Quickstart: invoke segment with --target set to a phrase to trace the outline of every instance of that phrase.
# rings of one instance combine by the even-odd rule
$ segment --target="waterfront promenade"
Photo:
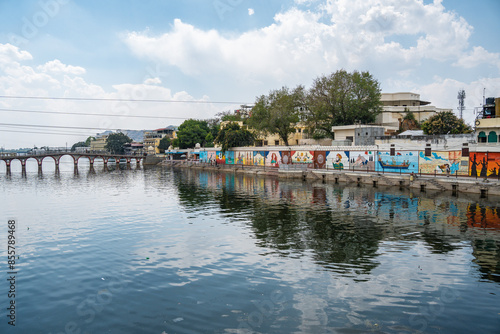
[[[205,163],[197,161],[171,161],[167,160],[161,163],[163,166],[170,166],[180,168],[188,168],[226,172],[243,173],[266,176],[274,176],[282,178],[309,180],[317,180],[325,182],[340,183],[373,185],[373,187],[386,186],[402,187],[419,189],[423,192],[428,190],[449,191],[453,194],[461,192],[466,193],[474,193],[478,194],[482,197],[493,196],[500,196],[500,179],[497,177],[481,178],[454,174],[449,176],[441,174],[423,174],[421,173],[412,175],[407,173],[384,173],[367,169],[342,170],[330,169],[318,169],[310,168],[306,165],[282,165],[278,167],[247,165],[216,165],[212,163]]]

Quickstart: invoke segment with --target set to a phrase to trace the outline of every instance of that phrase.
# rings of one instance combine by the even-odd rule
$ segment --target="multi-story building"
[[[408,92],[402,92],[398,93],[381,93],[381,101],[383,108],[383,112],[377,116],[375,123],[378,125],[395,127],[399,127],[406,114],[410,111],[414,114],[415,118],[418,122],[422,122],[439,112],[444,111],[452,111],[452,109],[437,108],[437,107],[430,105],[431,102],[421,100],[419,94]]]
[[[489,97],[491,98],[487,98],[481,112],[478,115],[475,121],[477,141],[478,143],[491,145],[489,144],[497,145],[500,141],[500,98],[493,98]]]
[[[143,142],[145,151],[151,154],[156,154],[160,153],[159,144],[161,140],[165,137],[171,138],[172,139],[176,138],[177,127],[173,126],[169,126],[167,127],[145,132],[144,135],[144,140]]]
[[[106,141],[108,137],[108,135],[97,135],[95,139],[90,142],[90,150],[96,152],[102,151],[106,151],[105,144],[106,146]]]

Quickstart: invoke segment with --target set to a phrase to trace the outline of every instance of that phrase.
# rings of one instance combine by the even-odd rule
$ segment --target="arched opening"
[[[487,139],[486,135],[484,131],[480,131],[482,132],[479,132],[478,137],[478,143],[486,143]]]
[[[488,137],[488,143],[494,143],[498,142],[498,138],[496,132],[494,131],[490,131]]]

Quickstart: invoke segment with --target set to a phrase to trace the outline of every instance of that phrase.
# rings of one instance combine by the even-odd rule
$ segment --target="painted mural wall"
[[[279,167],[281,160],[281,155],[279,151],[268,151],[266,156],[265,165],[268,166],[275,167]]]
[[[471,152],[469,159],[469,166],[470,176],[487,177],[498,177],[500,168],[500,153],[482,152]]]
[[[396,151],[396,155],[391,156],[389,151],[384,152],[378,152],[377,157],[377,163],[375,169],[376,171],[383,172],[412,173],[418,173],[419,151]]]
[[[235,164],[235,152],[233,151],[226,151],[225,154],[226,164],[231,165]]]
[[[354,151],[350,152],[350,159],[349,164],[351,169],[371,170],[375,170],[375,151]]]
[[[312,164],[314,161],[313,162],[314,156],[314,151],[291,151],[291,159],[292,163],[308,164]]]
[[[208,162],[208,152],[204,151],[201,151],[199,155],[199,160],[202,162],[206,162],[204,163]]]
[[[367,170],[388,173],[401,173],[446,174],[449,167],[450,174],[467,175],[481,177],[500,177],[500,152],[470,152],[470,157],[462,157],[462,150],[448,151],[433,151],[430,156],[426,157],[423,151],[396,151],[395,155],[391,156],[389,151],[274,151],[246,151],[230,151],[226,152],[216,151],[200,151],[200,161],[209,163],[215,161],[219,164],[236,164],[279,167],[280,165],[295,164],[308,164],[317,169],[352,170]]]
[[[439,152],[441,151],[432,152],[430,156],[426,157],[424,152],[420,150],[419,155],[419,172],[431,174],[447,174],[447,168],[449,168],[451,174],[456,174],[458,170],[458,175],[468,175],[469,159],[468,157],[462,157],[462,151]]]
[[[220,151],[217,151],[216,154],[216,160],[217,164],[225,164],[226,162],[226,160],[224,152]]]
[[[349,162],[350,152],[348,151],[328,151],[326,154],[326,167],[327,169],[331,169],[340,170],[349,169]]]
[[[266,152],[264,151],[253,151],[253,164],[259,166],[264,166],[265,164]]]

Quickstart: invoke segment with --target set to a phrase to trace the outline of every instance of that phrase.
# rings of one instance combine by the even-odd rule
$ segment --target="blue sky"
[[[0,1],[0,95],[100,98],[158,99],[198,102],[166,104],[32,100],[0,98],[0,106],[3,123],[139,129],[157,128],[171,124],[178,125],[186,118],[210,118],[218,112],[237,108],[238,104],[204,103],[199,102],[253,102],[257,96],[284,85],[291,87],[301,84],[308,88],[316,77],[341,69],[370,71],[380,82],[383,92],[412,91],[439,107],[457,109],[457,89],[466,89],[467,121],[473,121],[473,109],[481,104],[484,88],[487,96],[500,96],[500,0],[467,1],[463,0],[335,0],[255,1],[233,0],[198,1],[67,0],[7,1]],[[13,126],[0,126],[0,146],[8,148],[38,145],[62,146],[83,139],[99,130],[78,130],[79,136],[48,134],[62,130],[45,129],[43,134],[8,132]],[[177,118],[156,120],[121,117],[60,115],[15,112],[8,109],[77,112],[124,115],[157,115]],[[15,127],[16,132],[28,130]]]

